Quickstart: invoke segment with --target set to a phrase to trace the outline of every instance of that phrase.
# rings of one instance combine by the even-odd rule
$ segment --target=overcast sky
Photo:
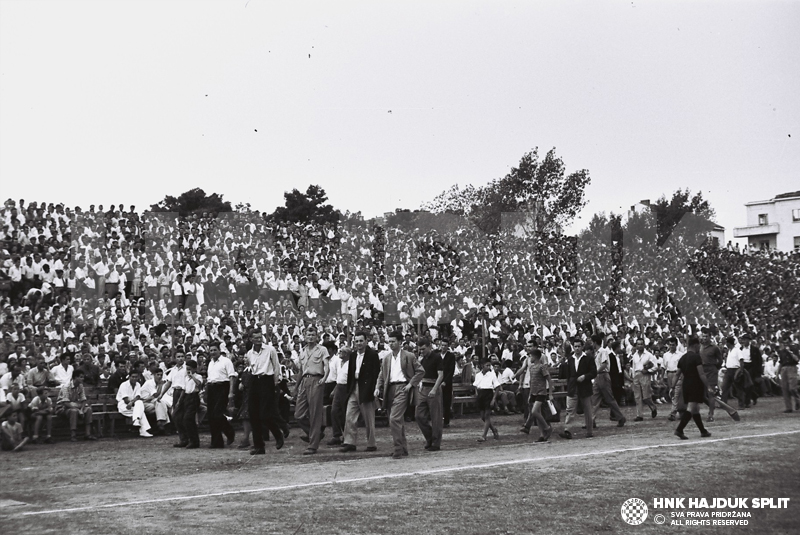
[[[800,2],[467,2],[267,2],[263,0],[211,2],[25,1],[0,0],[0,186],[3,197],[78,205],[124,203],[141,208],[197,186],[270,212],[283,201],[283,191],[320,184],[335,207],[375,216],[399,207],[414,208],[455,183],[481,185],[504,175],[526,151],[538,145],[541,155],[554,146],[569,170],[590,170],[589,202],[573,230],[581,228],[596,211],[622,211],[634,203],[685,187],[705,192],[731,239],[733,227],[745,225],[744,203],[800,188]]]

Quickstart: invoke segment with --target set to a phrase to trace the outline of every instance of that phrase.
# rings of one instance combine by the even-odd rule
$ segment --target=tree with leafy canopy
[[[207,212],[213,214],[224,212],[232,212],[231,202],[223,201],[223,195],[215,193],[208,195],[200,188],[195,188],[181,194],[178,198],[167,195],[163,200],[156,204],[151,205],[150,212],[177,212],[180,216],[184,216],[194,213],[198,213]]]
[[[424,209],[437,213],[451,213],[468,217],[485,233],[494,234],[501,229],[503,213],[524,213],[528,215],[522,220],[527,231],[542,232],[556,230],[570,221],[586,205],[585,190],[591,179],[588,170],[584,169],[567,175],[563,161],[552,148],[541,161],[537,147],[522,156],[518,166],[513,168],[505,177],[494,180],[480,189],[468,186],[462,190],[456,185],[436,197],[433,201],[423,204]]]
[[[664,194],[654,203],[650,207],[655,216],[656,220],[658,239],[658,244],[663,245],[686,214],[692,214],[699,217],[692,219],[692,231],[699,233],[705,233],[712,227],[716,215],[715,211],[707,200],[703,198],[702,190],[693,195],[688,188],[683,190],[679,189],[675,191],[669,201]],[[700,222],[705,219],[705,224]]]
[[[317,185],[309,185],[305,194],[296,189],[284,193],[285,206],[279,207],[266,218],[270,221],[278,223],[314,223],[318,224],[329,223],[337,223],[341,217],[341,213],[325,202],[329,199],[324,189]]]

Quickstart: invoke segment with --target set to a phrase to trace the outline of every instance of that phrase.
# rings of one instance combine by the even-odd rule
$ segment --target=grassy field
[[[397,462],[389,458],[391,439],[387,428],[378,428],[378,453],[363,452],[363,430],[359,452],[345,455],[323,447],[316,456],[300,456],[304,446],[295,430],[283,450],[254,458],[239,449],[182,451],[169,447],[174,438],[106,440],[95,443],[67,443],[34,447],[17,454],[0,454],[0,524],[3,533],[319,533],[332,534],[413,532],[467,534],[500,533],[800,533],[800,414],[780,414],[781,401],[768,399],[744,412],[740,424],[725,418],[708,425],[714,437],[701,440],[692,423],[687,429],[688,441],[677,440],[665,416],[617,429],[604,412],[594,438],[566,441],[554,436],[550,443],[533,445],[536,436],[517,433],[521,416],[498,417],[501,440],[476,444],[481,421],[473,416],[458,420],[445,433],[442,452],[427,453],[415,424],[406,424],[411,456]],[[670,514],[679,510],[653,510],[655,497],[680,498],[748,497],[791,498],[787,509],[751,509],[748,526],[670,526]],[[642,498],[651,509],[645,524],[630,527],[622,520],[620,509],[625,499]],[[666,525],[654,524],[655,513],[666,515]]]

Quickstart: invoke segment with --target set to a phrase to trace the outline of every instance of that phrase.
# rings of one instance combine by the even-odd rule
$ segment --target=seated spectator
[[[77,424],[79,419],[83,419],[85,427],[85,440],[94,441],[98,439],[92,434],[91,429],[93,420],[92,415],[92,408],[87,400],[83,384],[84,377],[82,371],[76,370],[72,375],[72,379],[66,384],[62,385],[58,396],[57,403],[56,413],[68,419],[70,427],[70,440],[73,442],[77,441]]]
[[[25,428],[26,424],[26,417],[28,404],[25,395],[23,394],[19,384],[16,382],[12,384],[11,391],[6,396],[7,401],[11,407],[9,413],[17,413],[19,423]]]
[[[139,436],[149,438],[154,436],[148,432],[150,425],[146,416],[141,394],[141,385],[139,381],[141,375],[139,371],[133,370],[127,380],[121,384],[117,393],[116,399],[118,403],[118,412],[124,416],[132,418],[132,425],[139,428]]]
[[[0,388],[4,390],[8,394],[11,390],[12,385],[17,385],[20,390],[24,390],[26,385],[26,377],[22,372],[22,368],[20,364],[16,362],[14,362],[9,366],[10,370],[0,378]]]
[[[101,374],[101,370],[93,361],[91,353],[87,352],[82,355],[82,364],[77,368],[84,373],[84,384],[91,386],[97,386],[100,384]]]
[[[169,421],[169,411],[171,408],[171,396],[166,395],[162,397],[161,394],[166,385],[163,379],[163,370],[155,366],[152,370],[152,378],[146,381],[141,388],[140,395],[144,404],[145,414],[149,416],[154,416],[156,420],[157,430],[157,434],[161,435],[165,433],[165,426]]]
[[[2,442],[1,446],[3,451],[20,451],[28,441],[28,437],[23,437],[23,426],[18,422],[16,413],[11,413],[6,421],[0,424],[0,435]]]
[[[26,378],[26,383],[29,390],[28,393],[31,398],[35,397],[39,387],[55,386],[55,381],[50,371],[47,367],[43,358],[36,361],[36,367],[28,371]]]
[[[51,370],[53,378],[58,386],[64,386],[69,384],[73,377],[74,371],[73,366],[69,364],[69,354],[63,353],[60,358],[60,364]]]
[[[29,408],[31,416],[34,420],[33,434],[32,438],[34,443],[40,443],[39,433],[41,428],[42,421],[46,419],[46,436],[44,443],[49,444],[53,444],[52,435],[52,420],[54,412],[54,406],[53,402],[49,397],[45,388],[40,386],[36,390],[36,395],[30,403]]]

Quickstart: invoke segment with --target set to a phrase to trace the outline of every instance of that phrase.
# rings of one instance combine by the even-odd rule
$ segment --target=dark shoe
[[[207,448],[212,449],[224,449],[224,444],[212,444]]]
[[[189,445],[185,446],[185,449],[199,449],[199,444],[187,444]]]
[[[521,427],[519,431],[523,433],[528,434],[530,433],[530,428],[524,426],[522,427]]]
[[[265,449],[263,448],[255,448],[250,450],[250,455],[265,455]]]
[[[403,455],[398,453],[393,453],[392,455],[391,453],[391,458],[396,460],[398,459],[402,459]]]
[[[499,440],[500,439],[499,432],[496,430],[492,430],[493,436],[495,440]]]
[[[544,436],[541,436],[534,442],[538,443],[542,443],[547,442],[547,440]]]
[[[709,415],[706,420],[708,422],[714,422],[715,420],[714,416],[713,415]]]
[[[333,438],[327,442],[327,446],[333,447],[334,446],[340,446],[344,443],[343,442],[341,438]]]
[[[54,442],[52,438],[51,437],[47,437],[44,439],[44,443],[47,444],[54,444]]]
[[[431,446],[425,449],[428,451],[431,452],[440,451],[440,446]]]
[[[791,413],[794,411],[791,409],[786,409],[788,410],[784,410],[783,413]]]
[[[97,441],[98,439],[97,437],[91,434],[87,436],[86,435],[85,440],[90,441]]]
[[[238,449],[250,449],[251,446],[249,442],[245,442],[247,443],[241,443],[238,447]]]
[[[300,437],[301,440],[307,443],[309,442],[309,437],[304,435]]]
[[[448,422],[443,424],[443,428],[448,428],[450,427],[450,423]]]
[[[682,432],[676,430],[674,434],[682,440],[688,440],[688,437]]]
[[[70,438],[70,441],[73,442],[77,442],[77,436],[73,433]],[[790,410],[789,412],[791,412]]]
[[[280,450],[284,445],[285,442],[283,437],[279,436],[276,436],[276,445],[275,443],[276,450]]]
[[[227,445],[230,446],[234,444],[235,440],[235,433],[230,435],[227,438]]]
[[[674,415],[672,414],[670,414],[669,418],[668,416],[668,421],[676,421],[676,419]]]
[[[190,444],[186,443],[179,443],[173,444],[173,447],[176,448],[185,448]]]
[[[639,416],[635,417],[634,421],[639,422],[639,421],[643,421],[643,417]]]
[[[290,434],[290,432],[289,428],[286,428],[283,432],[284,438],[289,438]]]
[[[375,446],[368,446],[366,449],[367,452],[372,452],[377,451],[377,447]]]
[[[570,431],[566,430],[559,433],[559,435],[560,437],[566,439],[572,439],[573,437]]]
[[[312,448],[306,448],[308,449],[304,450],[303,455],[312,455],[317,453],[317,450]]]
[[[701,437],[706,438],[711,437],[711,433],[709,431],[705,430],[704,429],[701,433]]]
[[[344,453],[352,452],[357,451],[357,447],[354,445],[348,444],[344,444],[339,450],[339,452]]]
[[[617,426],[618,427],[623,427],[627,421],[628,420],[624,417],[618,421]]]
[[[551,426],[545,430],[545,432],[544,437],[545,441],[549,440],[552,435],[553,431],[553,427]]]
[[[651,411],[651,416],[652,418],[656,418],[657,416],[657,409],[655,408],[654,407]]]

